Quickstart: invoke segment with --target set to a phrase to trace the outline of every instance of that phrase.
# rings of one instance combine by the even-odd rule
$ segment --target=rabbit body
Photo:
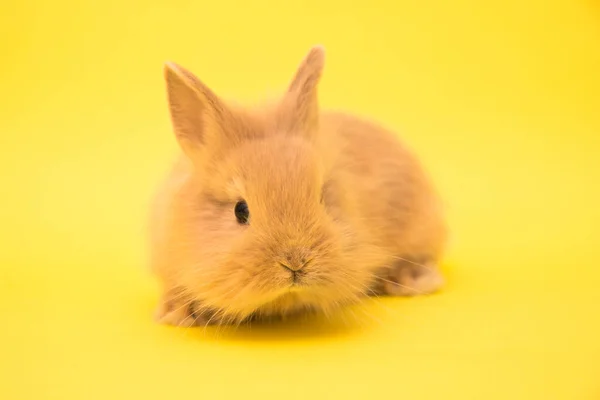
[[[236,108],[224,102],[187,70],[174,64],[167,64],[165,70],[171,115],[175,133],[183,153],[158,191],[152,211],[151,226],[151,264],[164,290],[155,316],[162,323],[184,326],[235,323],[254,318],[282,316],[305,311],[329,311],[373,294],[410,295],[432,293],[444,284],[438,266],[446,240],[446,227],[440,201],[420,163],[395,134],[376,124],[348,114],[318,110],[317,88],[324,64],[324,50],[316,46],[305,58],[283,98],[274,105],[254,109]]]

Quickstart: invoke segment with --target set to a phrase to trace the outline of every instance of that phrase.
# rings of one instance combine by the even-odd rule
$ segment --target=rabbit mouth
[[[279,263],[282,268],[287,272],[287,278],[285,278],[286,285],[290,288],[300,288],[308,286],[307,277],[307,272],[303,269],[304,265],[301,266],[301,268],[291,268],[287,265],[283,263]]]
[[[291,272],[290,285],[292,287],[297,287],[306,286],[305,272],[301,271],[293,271]]]

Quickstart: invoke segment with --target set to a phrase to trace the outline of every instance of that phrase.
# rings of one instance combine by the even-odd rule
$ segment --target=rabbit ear
[[[164,65],[164,75],[166,80],[168,100],[173,128],[178,141],[184,152],[190,155],[203,146],[223,135],[226,131],[226,124],[232,118],[231,113],[219,98],[206,86],[190,72],[174,63],[169,62]]]
[[[306,131],[313,131],[316,127],[318,123],[319,113],[317,88],[323,71],[325,59],[325,52],[323,46],[315,46],[308,53],[299,67],[288,89],[283,101],[285,112],[285,119],[288,124],[287,128],[293,131],[297,130]]]

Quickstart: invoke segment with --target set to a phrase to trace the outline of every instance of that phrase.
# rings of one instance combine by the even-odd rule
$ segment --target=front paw
[[[444,279],[438,267],[433,261],[423,260],[400,259],[389,269],[382,279],[383,292],[388,295],[401,296],[411,296],[434,293],[440,289],[444,284]]]
[[[158,323],[168,325],[184,327],[205,326],[212,322],[214,314],[202,308],[200,302],[188,296],[181,290],[166,291],[163,295],[155,312],[155,319]]]

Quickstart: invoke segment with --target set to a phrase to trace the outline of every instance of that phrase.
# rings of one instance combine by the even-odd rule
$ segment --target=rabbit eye
[[[237,202],[234,210],[237,221],[241,224],[248,224],[249,216],[249,209],[247,204],[246,201],[242,200],[238,202]]]

